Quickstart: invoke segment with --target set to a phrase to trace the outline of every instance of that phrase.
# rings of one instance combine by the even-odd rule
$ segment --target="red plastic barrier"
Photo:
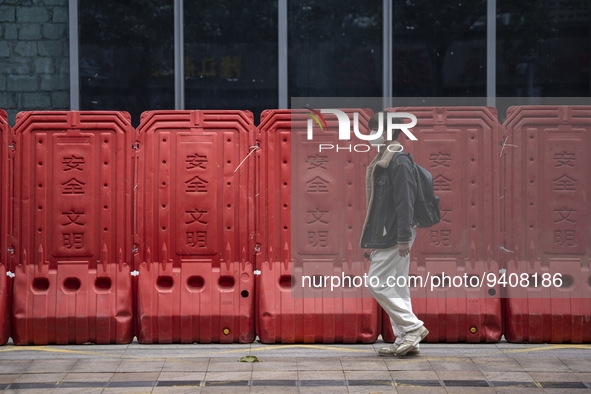
[[[255,336],[254,325],[253,233],[254,157],[247,157],[254,149],[254,127],[252,114],[248,111],[154,111],[144,113],[138,131],[139,150],[137,229],[134,239],[140,251],[135,260],[138,271],[138,340],[142,343],[212,343],[252,342]]]
[[[7,122],[7,115],[4,110],[0,110],[0,345],[5,344],[10,336],[10,323],[8,313],[10,297],[12,292],[12,280],[7,277],[6,274],[11,265],[8,260],[8,235],[9,193],[9,165],[12,154],[12,149],[8,146],[12,139],[12,134],[11,129]]]
[[[132,341],[132,296],[130,271],[132,226],[131,195],[133,183],[132,158],[133,130],[128,113],[116,112],[23,112],[17,115],[15,159],[15,185],[13,193],[15,204],[15,218],[10,229],[16,252],[13,311],[13,337],[15,344],[126,343]]]
[[[591,277],[589,268],[591,253],[591,182],[588,171],[591,167],[589,152],[591,148],[591,107],[569,106],[522,106],[509,108],[508,117],[504,125],[503,172],[506,199],[503,204],[503,244],[506,249],[507,273],[523,281],[524,286],[510,287],[507,292],[506,317],[506,339],[511,342],[548,343],[578,343],[591,342]]]
[[[424,341],[431,342],[498,342],[502,334],[501,294],[499,285],[488,288],[485,281],[482,288],[475,287],[477,280],[486,280],[486,274],[499,275],[498,251],[499,247],[499,153],[500,127],[495,109],[484,107],[416,107],[388,109],[415,115],[419,123],[410,130],[419,141],[411,141],[402,136],[404,150],[413,154],[414,160],[432,173],[436,194],[440,197],[441,221],[438,225],[425,229],[418,229],[417,237],[411,251],[410,275],[417,275],[427,282],[411,289],[413,310],[431,332]],[[394,339],[388,316],[384,313],[382,337],[391,343]],[[430,283],[438,275],[444,285],[435,288],[431,292]],[[442,278],[446,276],[467,278],[454,282]],[[465,283],[474,276],[473,282]]]
[[[307,122],[313,120],[308,111],[269,110],[262,113],[258,133],[261,149],[256,152],[256,169],[258,178],[256,194],[257,268],[260,272],[256,279],[257,287],[257,333],[261,341],[267,343],[336,343],[375,342],[379,333],[380,317],[376,303],[366,289],[341,288],[331,295],[326,286],[304,288],[304,276],[308,273],[351,277],[367,272],[368,264],[359,248],[359,239],[365,213],[365,167],[372,157],[362,152],[334,151],[319,152],[318,143],[352,145],[355,141],[337,141],[336,116],[325,114],[328,129],[320,130],[315,123],[310,125],[314,130],[313,142],[306,139]],[[360,128],[366,133],[367,118],[372,114],[367,110],[348,110],[350,119],[353,112],[358,112]]]

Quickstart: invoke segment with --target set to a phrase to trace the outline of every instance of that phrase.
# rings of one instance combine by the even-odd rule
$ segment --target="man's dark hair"
[[[368,124],[369,129],[372,131],[378,130],[379,126],[379,114],[383,114],[382,127],[382,131],[386,137],[385,133],[387,130],[387,111],[381,111],[377,112],[369,119]],[[392,132],[392,136],[393,140],[397,140],[402,130],[398,129],[394,129]],[[395,117],[392,122],[392,123],[396,124],[400,124],[405,123],[399,118]]]

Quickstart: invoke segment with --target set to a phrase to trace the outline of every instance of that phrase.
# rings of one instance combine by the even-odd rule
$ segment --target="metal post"
[[[393,70],[392,63],[393,49],[392,51],[393,40],[392,33],[393,19],[392,4],[391,0],[383,0],[383,87],[382,91],[383,103],[382,102],[383,108],[391,107],[392,103],[393,90],[392,81],[392,74]]]
[[[278,109],[285,109],[289,108],[288,97],[288,13],[287,0],[278,0]]]
[[[175,80],[175,84],[174,88],[175,94],[175,109],[180,110],[185,109],[184,60],[184,39],[183,8],[183,0],[174,0],[174,58]]]
[[[496,107],[496,0],[488,0],[487,3],[487,84],[486,88],[487,96],[487,106],[492,107]]]
[[[70,82],[70,110],[76,111],[80,109],[79,73],[79,46],[78,23],[78,0],[69,0],[69,60]]]

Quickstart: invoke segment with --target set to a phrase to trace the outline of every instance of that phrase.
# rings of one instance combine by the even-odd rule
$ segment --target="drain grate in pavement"
[[[554,389],[584,389],[588,387],[584,384],[585,383],[580,382],[540,382],[540,383],[543,388]]]
[[[173,380],[171,381],[158,381],[157,384],[158,387],[190,387],[199,386],[201,385],[201,381],[193,381],[188,380],[182,381]]]
[[[64,382],[58,383],[44,382],[0,383],[0,390],[37,389],[57,388],[62,389],[68,388],[72,389],[81,388],[122,388],[145,387],[196,387],[200,386],[217,387],[246,387],[250,386],[263,387],[326,387],[361,386],[386,386],[409,387],[488,387],[511,388],[537,388],[541,387],[545,389],[591,389],[591,382],[542,382],[538,384],[531,382],[507,381],[463,380],[364,380],[237,380],[211,381],[186,380],[171,380],[167,381],[122,381],[100,382]]]
[[[444,380],[444,383],[446,387],[490,387],[487,381],[483,380]]]
[[[252,380],[252,386],[276,386],[293,387],[297,386],[297,381],[295,380]]]
[[[438,380],[396,380],[396,382],[397,386],[410,387],[441,387],[440,381]]]
[[[493,387],[502,387],[521,388],[536,388],[538,387],[535,383],[531,382],[506,381],[505,381],[492,381],[490,382]]]

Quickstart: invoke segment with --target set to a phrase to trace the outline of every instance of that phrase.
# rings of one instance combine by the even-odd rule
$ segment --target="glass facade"
[[[80,107],[84,110],[122,110],[130,112],[136,124],[142,111],[153,109],[174,109],[174,71],[173,8],[172,0],[152,0],[148,2],[137,0],[106,0],[98,2],[90,0],[79,0],[79,45]]]
[[[382,95],[382,1],[361,2],[353,0],[306,0],[304,1],[290,1],[288,11],[288,40],[289,46],[288,76],[289,97],[374,97]]]
[[[393,84],[392,89],[394,97],[486,97],[486,18],[487,4],[485,0],[465,2],[454,0],[417,0],[415,1],[394,1],[393,6]]]
[[[591,2],[580,0],[525,0],[520,2],[496,0],[496,26],[492,38],[487,36],[487,0],[465,2],[446,0],[406,0],[361,2],[352,0],[261,0],[245,1],[215,0],[183,1],[182,26],[175,26],[175,0],[107,0],[99,2],[79,0],[79,37],[80,109],[119,109],[131,112],[136,124],[142,111],[154,109],[173,109],[180,90],[175,91],[175,46],[184,49],[184,109],[249,109],[257,116],[263,109],[276,108],[290,97],[380,97],[391,91],[394,97],[486,97],[491,79],[487,77],[487,50],[494,46],[496,53],[496,71],[492,80],[498,97],[588,97],[591,92]],[[175,41],[175,29],[182,29],[183,41]],[[287,48],[286,63],[278,59]],[[282,5],[286,10],[287,18],[281,18]]]
[[[256,115],[266,108],[277,108],[278,71],[277,66],[277,5],[275,1],[265,0],[207,0],[205,1],[186,1],[184,5],[184,37],[185,105],[186,109],[249,109]]]
[[[586,0],[560,0],[550,1],[526,0],[518,2],[503,0],[498,2],[497,37],[497,95],[509,97],[588,97],[591,91],[591,71],[590,66],[591,44],[591,2]]]

